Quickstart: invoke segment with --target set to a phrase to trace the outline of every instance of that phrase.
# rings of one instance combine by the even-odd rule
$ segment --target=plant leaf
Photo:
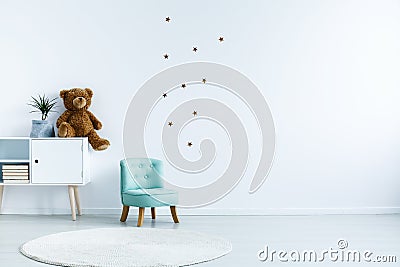
[[[32,107],[36,109],[29,112],[30,113],[42,113],[42,120],[45,120],[50,112],[56,112],[53,110],[56,106],[57,102],[57,98],[49,99],[44,93],[42,97],[39,93],[38,98],[31,96],[31,101],[27,104]]]

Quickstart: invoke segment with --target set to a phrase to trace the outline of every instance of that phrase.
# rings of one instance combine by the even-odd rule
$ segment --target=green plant
[[[42,120],[46,120],[50,112],[56,112],[52,109],[56,107],[56,99],[58,98],[51,99],[51,100],[43,94],[43,96],[38,95],[38,98],[33,97],[31,96],[32,99],[31,102],[27,104],[35,108],[37,110],[33,110],[29,112],[31,113],[35,113],[35,112],[43,114],[41,116]]]

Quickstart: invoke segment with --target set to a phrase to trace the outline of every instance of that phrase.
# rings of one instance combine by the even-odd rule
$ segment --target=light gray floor
[[[197,266],[336,266],[399,266],[400,258],[400,215],[329,215],[325,216],[180,216],[181,223],[175,226],[169,216],[159,216],[155,222],[146,216],[143,227],[169,228],[176,228],[202,232],[221,236],[231,241],[233,245],[233,251],[228,255],[214,261]],[[25,242],[44,235],[65,231],[107,227],[135,227],[137,217],[132,213],[128,218],[127,223],[120,223],[118,215],[83,215],[74,222],[70,220],[70,216],[0,215],[0,266],[50,266],[27,259],[18,252],[18,247]],[[345,239],[348,243],[348,249],[364,251],[368,250],[374,253],[373,255],[393,255],[397,257],[397,263],[374,263],[332,262],[327,259],[323,262],[311,263],[283,263],[275,260],[262,262],[257,259],[257,252],[267,244],[270,250],[284,250],[288,251],[297,250],[301,252],[305,250],[315,250],[319,253],[328,248],[338,249],[337,243],[338,239]]]

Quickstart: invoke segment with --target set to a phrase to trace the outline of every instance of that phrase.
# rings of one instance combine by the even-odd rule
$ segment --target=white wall
[[[257,193],[250,196],[247,192],[251,178],[251,170],[228,196],[205,209],[185,212],[205,213],[214,211],[245,213],[244,209],[255,209],[247,213],[313,213],[346,212],[367,213],[400,211],[400,1],[251,1],[152,1],[73,1],[29,0],[9,1],[1,0],[0,5],[0,111],[0,136],[28,136],[30,129],[30,121],[38,117],[28,113],[30,109],[26,104],[32,94],[44,93],[56,97],[60,89],[75,87],[91,87],[95,93],[91,110],[103,122],[104,128],[99,134],[110,139],[112,146],[105,152],[91,152],[92,183],[81,190],[82,203],[87,212],[114,212],[120,208],[119,191],[119,160],[123,157],[122,144],[122,129],[125,112],[133,95],[147,79],[169,66],[190,61],[209,61],[225,64],[246,74],[260,89],[269,103],[275,120],[277,140],[275,161],[268,179]],[[6,187],[3,204],[3,212],[66,212],[68,208],[66,188],[32,187]],[[215,40],[222,34],[226,40],[222,45]],[[161,59],[165,52],[172,54],[168,61]],[[168,25],[162,20],[169,15],[173,20]],[[196,44],[200,51],[195,54],[190,50]],[[257,151],[253,151],[252,163],[257,159]]]

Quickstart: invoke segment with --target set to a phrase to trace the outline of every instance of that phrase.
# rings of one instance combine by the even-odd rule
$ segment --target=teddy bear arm
[[[100,130],[102,127],[102,123],[96,118],[94,114],[89,111],[87,111],[90,119],[92,123],[95,130]]]
[[[67,110],[57,119],[56,126],[57,128],[62,124],[60,123],[67,122],[68,119],[71,113],[69,110]]]

